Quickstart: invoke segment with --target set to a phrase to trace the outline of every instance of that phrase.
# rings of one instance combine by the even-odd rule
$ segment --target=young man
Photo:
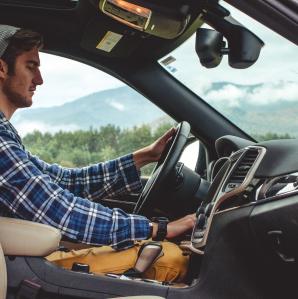
[[[92,201],[104,198],[140,190],[141,186],[139,175],[140,167],[158,160],[166,144],[174,133],[173,128],[152,144],[135,152],[111,161],[101,163],[80,169],[66,169],[55,164],[50,165],[32,155],[24,148],[21,139],[9,120],[17,109],[31,106],[33,96],[37,86],[42,84],[43,80],[39,69],[40,65],[39,50],[42,45],[42,38],[38,33],[5,25],[0,25],[0,207],[0,214],[38,222],[50,225],[59,229],[64,236],[71,240],[93,245],[109,245],[113,247],[91,248],[69,253],[57,252],[46,258],[64,267],[70,268],[73,262],[84,262],[90,264],[92,272],[99,273],[111,272],[116,273],[121,273],[132,267],[137,257],[138,246],[133,246],[135,241],[147,239],[156,236],[159,228],[157,223],[152,223],[144,216],[128,214],[119,209],[110,209]],[[164,256],[156,261],[146,277],[162,280],[182,280],[187,268],[187,257],[183,256],[179,248],[170,242],[163,242]],[[195,215],[189,215],[181,219],[171,222],[167,226],[166,239],[175,237],[192,228],[195,222]],[[128,249],[119,252],[113,249]]]

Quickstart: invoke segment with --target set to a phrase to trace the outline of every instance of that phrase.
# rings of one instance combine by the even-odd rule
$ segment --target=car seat
[[[1,244],[0,242],[0,299],[4,299],[6,298],[7,282],[7,276],[5,260],[4,255]]]
[[[5,299],[7,290],[7,272],[5,259],[5,255],[22,256],[45,256],[58,249],[61,237],[60,232],[56,229],[47,225],[32,222],[24,220],[10,218],[4,217],[0,217],[0,299]]]
[[[0,217],[0,299],[5,299],[7,292],[7,269],[5,259],[5,255],[20,256],[38,256],[42,257],[48,255],[59,248],[61,237],[60,231],[50,226],[29,221],[4,217]],[[122,297],[120,298],[133,299],[162,299],[162,297],[156,296],[133,296],[131,297]]]

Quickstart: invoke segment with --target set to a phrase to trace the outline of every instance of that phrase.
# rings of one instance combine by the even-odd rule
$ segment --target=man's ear
[[[0,59],[0,79],[5,79],[7,75],[8,71],[8,66],[7,64],[4,60]]]

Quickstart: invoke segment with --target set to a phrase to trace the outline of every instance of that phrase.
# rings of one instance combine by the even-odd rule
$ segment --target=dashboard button
[[[197,221],[197,229],[203,229],[205,226],[207,218],[204,214],[200,214]]]
[[[205,208],[205,213],[206,217],[209,217],[211,213],[213,206],[212,202],[211,204],[210,202]]]

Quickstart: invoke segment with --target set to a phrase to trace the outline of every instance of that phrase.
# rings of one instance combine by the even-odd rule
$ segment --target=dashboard
[[[247,140],[232,136],[224,136],[216,141],[216,148],[219,159],[214,163],[212,174],[210,187],[207,196],[198,209],[196,213],[197,221],[192,233],[189,249],[194,252],[202,255],[215,217],[219,214],[246,206],[262,204],[263,202],[279,200],[293,195],[298,194],[298,140],[273,140],[255,144]]]

